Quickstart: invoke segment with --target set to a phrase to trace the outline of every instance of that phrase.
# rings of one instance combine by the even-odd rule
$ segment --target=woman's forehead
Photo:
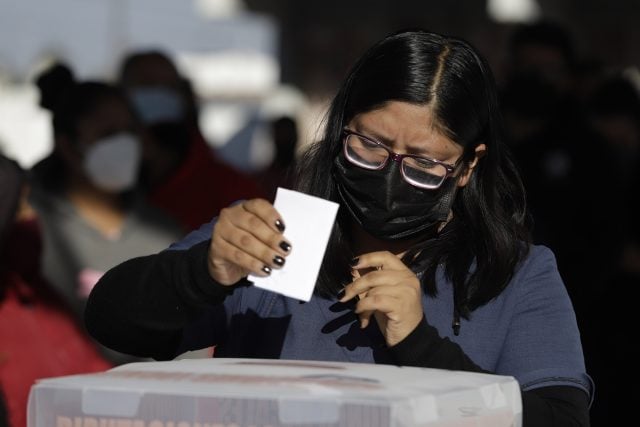
[[[349,126],[399,151],[414,152],[422,152],[428,154],[444,156],[459,154],[463,151],[462,147],[447,136],[433,114],[433,108],[429,105],[420,105],[396,101],[391,101],[374,110],[356,115],[350,122]]]

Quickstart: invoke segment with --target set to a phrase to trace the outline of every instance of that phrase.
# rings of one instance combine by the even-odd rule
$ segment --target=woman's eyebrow
[[[356,125],[355,128],[356,131],[364,136],[374,140],[380,142],[389,147],[393,146],[393,140],[382,135],[376,132],[366,128]]]
[[[394,140],[384,136],[380,134],[375,131],[355,125],[355,130],[363,135],[383,144],[389,148],[389,149],[393,149]],[[406,146],[406,150],[408,154],[411,154],[426,157],[432,159],[436,159],[439,157],[444,157],[442,153],[433,153],[430,148],[423,144],[425,146],[412,145],[414,146]]]

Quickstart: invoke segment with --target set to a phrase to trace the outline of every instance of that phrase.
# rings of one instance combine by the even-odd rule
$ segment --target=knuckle
[[[265,199],[261,198],[255,198],[249,200],[244,203],[245,205],[248,209],[260,209],[260,208],[265,206],[265,204],[270,204]]]
[[[214,225],[213,230],[213,235],[220,235],[225,233],[225,232],[229,227],[229,222],[224,219],[221,219]]]
[[[367,291],[367,293],[368,296],[374,296],[379,295],[380,291],[381,292],[380,288],[373,288]]]
[[[244,252],[238,249],[234,249],[232,255],[232,259],[235,263],[240,264],[244,261],[245,257],[245,256]]]
[[[220,223],[218,221],[218,223],[214,225],[212,232],[212,242],[214,242],[218,240],[220,235],[222,231],[221,229],[222,227]]]
[[[229,207],[225,207],[220,210],[220,214],[219,215],[220,219],[228,219],[228,218],[231,214],[231,209],[233,209]]]
[[[216,250],[217,250],[223,246],[221,237],[218,235],[214,233],[212,237],[210,248],[210,252],[212,253]]]
[[[240,236],[239,241],[240,246],[245,247],[249,246],[251,243],[251,238],[248,234],[244,234],[244,233]]]
[[[411,286],[409,291],[412,292],[412,296],[415,298],[417,298],[421,297],[421,292],[420,288],[415,287]]]
[[[248,227],[252,230],[256,230],[261,225],[261,221],[255,216],[250,216],[247,222]]]

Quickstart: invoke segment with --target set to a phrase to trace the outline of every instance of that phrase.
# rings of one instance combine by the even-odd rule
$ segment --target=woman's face
[[[135,122],[131,112],[126,104],[121,100],[117,98],[112,98],[99,105],[93,112],[82,119],[78,123],[76,137],[76,141],[79,151],[83,152],[90,148],[94,143],[102,139],[121,133],[136,134]]]
[[[72,183],[85,185],[109,193],[119,193],[131,188],[136,183],[141,150],[140,141],[137,135],[136,122],[130,110],[125,102],[117,97],[113,97],[102,102],[90,113],[79,119],[77,124],[75,138],[71,140],[65,137],[59,144],[63,155],[66,160]]]
[[[388,242],[398,242],[402,245],[430,236],[450,218],[457,188],[466,185],[476,159],[463,165],[460,160],[465,149],[445,134],[433,115],[429,106],[392,101],[375,110],[356,115],[347,125],[343,154],[334,161],[334,173],[339,196],[357,225],[370,236]],[[401,155],[409,155],[401,160],[395,156],[390,157],[388,151]],[[381,150],[377,145],[384,145],[387,150]],[[367,138],[377,143],[367,142]]]
[[[432,112],[432,107],[425,105],[419,105],[397,101],[390,101],[379,109],[356,115],[348,124],[348,128],[383,144],[397,154],[409,154],[421,156],[437,160],[452,165],[456,163],[463,154],[464,148],[448,137],[439,129]],[[475,163],[475,160],[470,163],[468,168],[464,169],[459,177],[458,186],[465,186]],[[482,143],[476,150],[477,155],[484,151],[485,147]]]

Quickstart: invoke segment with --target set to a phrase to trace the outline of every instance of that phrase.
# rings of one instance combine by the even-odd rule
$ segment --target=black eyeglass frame
[[[418,185],[410,180],[405,174],[404,170],[401,166],[400,170],[404,180],[408,183],[419,188],[430,189],[438,189],[446,179],[454,173],[464,157],[464,155],[459,158],[453,165],[434,159],[422,156],[410,154],[400,154],[394,152],[382,143],[372,138],[346,128],[343,131],[343,153],[348,161],[356,166],[369,170],[381,170],[387,165],[390,159],[402,165],[403,158],[413,158],[424,161],[443,166],[446,172],[437,186]],[[381,165],[377,167],[368,167],[351,159],[347,151],[347,140],[351,134],[382,148],[387,151],[389,155]]]

